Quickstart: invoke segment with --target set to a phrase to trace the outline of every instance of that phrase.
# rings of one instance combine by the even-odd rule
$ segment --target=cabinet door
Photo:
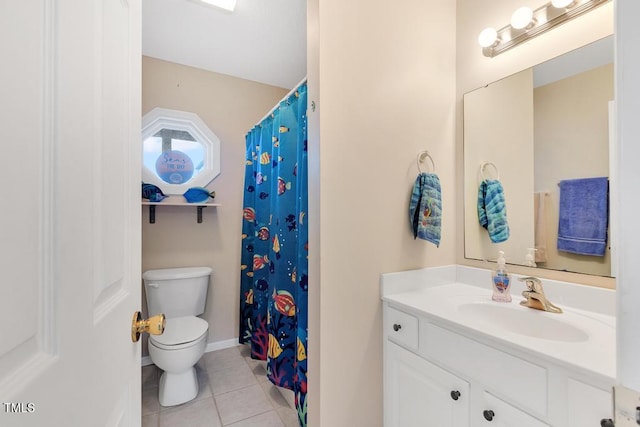
[[[384,385],[384,427],[469,427],[469,384],[463,380],[389,341],[386,342]]]
[[[485,392],[482,413],[478,414],[473,414],[473,418],[482,420],[479,423],[474,421],[473,425],[492,427],[549,427],[549,425],[542,422],[528,414]]]
[[[613,411],[612,394],[590,385],[573,379],[568,379],[567,427],[580,427],[599,426],[602,419],[613,419]]]

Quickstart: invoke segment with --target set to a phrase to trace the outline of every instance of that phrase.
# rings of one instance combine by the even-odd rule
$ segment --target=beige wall
[[[209,322],[209,342],[220,342],[238,337],[239,311],[239,287],[240,245],[245,146],[244,135],[286,94],[288,90],[159,60],[143,56],[142,71],[142,114],[156,107],[195,112],[221,140],[221,173],[207,188],[217,191],[215,201],[223,205],[216,208],[210,207],[203,210],[203,223],[196,223],[196,207],[156,207],[156,224],[148,224],[148,209],[142,208],[142,270],[186,266],[209,266],[213,268],[206,309],[203,318]]]
[[[457,0],[456,27],[456,76],[457,88],[456,159],[458,182],[458,192],[457,203],[460,207],[457,221],[458,229],[463,230],[464,220],[462,213],[463,197],[462,173],[463,167],[462,98],[465,93],[581,46],[604,37],[613,33],[613,6],[612,2],[598,8],[579,18],[558,27],[494,58],[483,57],[480,47],[477,43],[477,37],[481,30],[489,25],[499,28],[507,24],[513,11],[521,5],[518,0]],[[597,286],[614,287],[616,282],[612,279],[586,275],[567,273],[513,266],[510,271],[563,280],[576,281]],[[457,262],[464,265],[484,266],[481,262],[464,259],[464,233],[460,231],[457,235]],[[538,0],[527,5],[533,8],[543,5],[546,1]]]
[[[310,73],[317,65],[317,73],[309,87],[318,86],[315,100],[320,109],[310,115],[310,127],[319,122],[318,133],[310,135],[310,160],[319,168],[319,175],[310,175],[310,206],[319,201],[319,212],[310,213],[311,236],[317,235],[318,241],[311,241],[311,266],[319,271],[319,277],[310,277],[311,319],[309,335],[310,381],[316,380],[310,400],[310,426],[353,426],[374,427],[382,425],[382,308],[379,289],[380,273],[449,264],[455,261],[456,230],[454,125],[455,119],[455,2],[407,0],[398,5],[379,0],[321,0],[319,4],[317,23],[311,22],[308,27],[317,38],[309,43],[318,52],[319,62],[309,66]],[[429,150],[442,184],[443,204],[442,242],[439,248],[430,243],[414,239],[409,226],[408,207],[411,189],[417,175],[416,156],[421,150]],[[311,159],[315,151],[320,158]]]
[[[557,251],[557,226],[559,218],[559,191],[558,184],[560,180],[569,179],[609,176],[609,138],[608,105],[613,99],[613,64],[610,64],[534,89],[535,156],[534,158],[536,191],[550,193],[546,199],[547,237],[547,262],[538,266],[560,270],[575,271],[607,276],[611,274],[611,255],[609,247],[604,257],[586,256]]]

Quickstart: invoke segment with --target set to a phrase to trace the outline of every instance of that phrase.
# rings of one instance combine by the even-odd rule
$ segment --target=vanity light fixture
[[[558,8],[567,8],[572,6],[574,2],[574,0],[552,0],[551,3],[553,7]]]
[[[482,48],[483,54],[488,57],[494,57],[499,54],[539,35],[561,24],[579,16],[599,6],[606,4],[613,0],[554,0],[534,10],[526,6],[518,9],[513,13],[510,24],[498,30],[489,27],[483,30],[478,37],[478,42]]]
[[[233,12],[236,6],[236,0],[200,0],[204,3],[212,5],[228,11]]]

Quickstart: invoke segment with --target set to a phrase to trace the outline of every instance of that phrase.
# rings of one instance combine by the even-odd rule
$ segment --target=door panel
[[[0,344],[0,396],[6,396],[6,392],[26,381],[38,370],[46,368],[53,358],[54,329],[50,327],[53,320],[51,245],[53,224],[50,218],[52,210],[52,198],[51,159],[55,146],[50,128],[53,66],[49,58],[51,46],[47,39],[51,29],[52,17],[38,2],[16,5],[3,2],[0,6],[0,51],[5,59],[0,70],[1,81],[12,83],[0,85],[0,124],[3,136],[0,178],[2,185],[2,207],[0,217],[0,269],[2,276],[0,290],[0,322],[2,326]]]
[[[0,182],[4,184],[0,243],[2,278],[0,310],[0,425],[22,426],[65,425],[138,425],[140,421],[140,344],[131,342],[130,331],[133,312],[140,309],[140,46],[140,0],[37,0],[26,2],[0,2],[0,49],[5,59],[0,75],[6,83],[0,89],[0,114],[3,136]]]
[[[132,256],[126,242],[128,222],[125,217],[127,200],[122,197],[129,193],[131,184],[126,174],[119,173],[121,165],[126,170],[133,167],[127,154],[132,148],[116,141],[127,141],[127,135],[132,133],[126,117],[132,112],[122,106],[127,104],[130,89],[128,80],[131,61],[128,57],[129,24],[128,20],[129,4],[120,0],[105,0],[102,4],[101,30],[95,41],[96,71],[100,77],[97,82],[100,101],[95,116],[99,118],[99,125],[95,130],[95,154],[92,160],[96,191],[94,196],[101,208],[94,211],[94,247],[96,271],[94,283],[95,319],[101,319],[113,304],[113,299],[118,300],[127,295],[123,288],[126,283],[127,260]],[[110,72],[99,72],[106,68]]]

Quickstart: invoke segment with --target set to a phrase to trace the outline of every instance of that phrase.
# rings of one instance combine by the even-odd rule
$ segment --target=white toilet
[[[204,313],[209,280],[212,269],[208,267],[192,267],[150,270],[143,273],[148,311],[152,315],[164,313],[167,320],[163,335],[149,335],[149,355],[154,364],[164,371],[160,379],[159,388],[159,401],[161,406],[174,406],[194,399],[198,393],[198,383],[194,366],[204,353],[208,334],[208,322],[196,316]]]

